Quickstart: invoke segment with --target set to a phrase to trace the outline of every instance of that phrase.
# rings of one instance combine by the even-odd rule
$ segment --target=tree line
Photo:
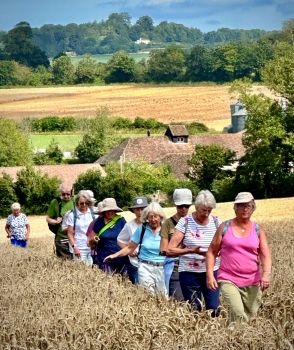
[[[292,45],[294,21],[290,20],[285,23],[282,31],[262,38],[257,41],[229,43],[211,47],[199,44],[195,45],[191,48],[184,48],[177,45],[170,45],[163,49],[155,49],[151,50],[149,59],[137,63],[125,50],[115,52],[107,64],[97,63],[90,54],[86,54],[75,67],[70,58],[63,51],[54,57],[51,64],[44,51],[33,43],[33,32],[28,22],[21,22],[2,37],[3,47],[0,51],[0,86],[11,85],[30,85],[34,86],[56,84],[99,84],[121,82],[153,82],[158,83],[212,81],[219,83],[230,82],[236,79],[247,77],[254,81],[260,81],[261,70],[267,62],[274,58],[277,50],[277,44],[282,41]]]
[[[189,28],[181,24],[164,21],[155,26],[151,16],[142,16],[132,25],[131,18],[128,13],[122,13],[112,13],[105,21],[80,24],[71,23],[66,25],[59,25],[47,24],[32,30],[33,38],[33,43],[46,53],[47,57],[53,57],[62,52],[71,51],[81,55],[86,53],[97,54],[113,53],[117,51],[122,50],[129,52],[136,52],[142,49],[148,49],[156,47],[163,47],[167,44],[174,43],[180,43],[185,45],[206,44],[210,45],[231,42],[243,42],[257,40],[268,32],[258,29],[247,30],[241,29],[233,29],[223,28],[205,33],[196,28]],[[140,38],[147,40],[147,44],[135,42]]]

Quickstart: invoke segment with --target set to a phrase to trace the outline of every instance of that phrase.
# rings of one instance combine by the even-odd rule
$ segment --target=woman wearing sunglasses
[[[161,255],[166,257],[164,265],[165,278],[165,282],[166,286],[169,296],[173,297],[177,300],[182,301],[184,300],[179,280],[179,274],[178,270],[179,264],[179,260],[180,259],[166,256],[166,254],[168,247],[169,242],[171,238],[175,231],[175,227],[180,219],[185,217],[188,215],[189,209],[192,204],[192,194],[191,190],[184,188],[180,188],[174,190],[173,196],[173,200],[176,207],[176,213],[165,221],[162,225],[160,234],[161,238],[160,245],[160,249]]]
[[[87,238],[86,234],[89,226],[93,219],[93,212],[89,209],[92,204],[92,199],[87,190],[83,190],[78,193],[75,199],[75,208],[68,214],[66,218],[67,232],[70,244],[70,249],[73,255],[73,259],[85,262],[86,264],[91,266],[93,263],[91,254],[91,250],[87,244]]]
[[[195,211],[184,218],[181,218],[175,228],[175,231],[169,243],[167,251],[167,256],[179,256],[179,278],[182,291],[185,300],[189,301],[195,308],[198,312],[202,310],[202,296],[207,310],[212,310],[212,316],[216,316],[219,304],[219,289],[213,290],[207,288],[206,281],[206,252],[214,236],[216,231],[220,224],[218,218],[211,215],[212,209],[216,208],[216,202],[214,197],[209,190],[204,190],[199,192],[195,200]],[[215,277],[219,266],[218,257],[213,269]]]

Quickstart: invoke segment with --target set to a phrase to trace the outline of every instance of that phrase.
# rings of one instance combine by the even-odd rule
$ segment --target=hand
[[[30,234],[26,233],[25,238],[26,241],[30,240],[29,239],[29,235]]]
[[[207,286],[208,289],[215,290],[218,288],[218,284],[214,276],[210,277],[207,276],[206,280]]]
[[[63,220],[62,217],[58,217],[55,221],[56,221],[56,224],[60,224],[62,221]]]
[[[270,272],[263,272],[260,283],[261,290],[263,291],[268,288],[270,283],[271,277],[271,276]]]
[[[73,248],[74,250],[74,254],[79,257],[80,257],[80,250],[79,249],[75,244]]]
[[[115,258],[114,257],[113,255],[110,255],[106,257],[103,261],[105,263]]]
[[[95,237],[90,238],[88,242],[88,246],[92,249],[96,249],[95,248],[99,241],[100,240],[98,236],[93,236]]]
[[[134,252],[129,254],[130,257],[137,257],[138,255],[138,254],[135,250]]]
[[[199,254],[203,255],[202,254],[200,250],[200,247],[198,246],[188,246],[189,253]]]

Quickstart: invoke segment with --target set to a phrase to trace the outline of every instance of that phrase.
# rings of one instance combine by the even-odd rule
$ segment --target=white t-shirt
[[[181,218],[176,226],[176,229],[183,233],[184,237],[182,242],[184,246],[189,247],[197,247],[208,248],[215,234],[215,233],[221,222],[219,221],[217,217],[209,216],[209,223],[203,226],[199,224],[194,220],[191,214],[184,218]],[[187,254],[180,256],[179,261],[179,272],[185,271],[190,272],[206,272],[206,264],[204,256],[193,253],[191,254]],[[219,268],[219,259],[217,256],[214,270],[216,270]]]
[[[142,225],[143,224],[137,224],[134,218],[132,221],[127,222],[119,234],[117,238],[117,241],[122,243],[128,245],[131,240],[131,238],[134,233],[138,227]],[[138,259],[135,257],[129,257],[130,262],[136,267],[138,267]],[[135,251],[136,252],[138,252],[138,246]]]
[[[89,224],[93,221],[93,218],[89,207],[86,213],[81,213],[76,207],[76,217],[75,228],[74,233],[75,243],[79,249],[84,249],[86,248],[90,249],[87,245],[87,237],[86,235]],[[74,214],[72,210],[66,217],[66,223],[65,221],[66,226],[70,226],[74,227]],[[70,250],[72,250],[72,247],[70,247]]]

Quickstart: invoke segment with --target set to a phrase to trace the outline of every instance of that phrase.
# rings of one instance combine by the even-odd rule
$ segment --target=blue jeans
[[[169,296],[170,296],[179,301],[184,301],[183,297],[180,284],[179,281],[179,273],[174,271],[175,259],[173,258],[166,257],[164,263],[165,282],[166,286]]]
[[[218,309],[219,303],[219,288],[215,291],[208,289],[206,283],[206,272],[201,273],[187,272],[179,272],[179,277],[183,295],[185,300],[190,302],[194,306],[197,311],[201,311],[202,309],[201,298],[204,297],[205,305],[207,310],[213,310],[212,316],[217,316]],[[217,276],[217,271],[214,271],[215,279]]]
[[[169,291],[169,286],[170,280],[174,267],[174,258],[165,257],[164,263],[164,267],[165,283],[167,291]]]
[[[132,283],[133,284],[137,284],[139,283],[138,276],[138,268],[135,266],[129,261],[127,264],[127,271],[129,278]]]
[[[22,240],[11,238],[11,244],[19,247],[26,248],[27,246],[27,242],[26,240]]]

